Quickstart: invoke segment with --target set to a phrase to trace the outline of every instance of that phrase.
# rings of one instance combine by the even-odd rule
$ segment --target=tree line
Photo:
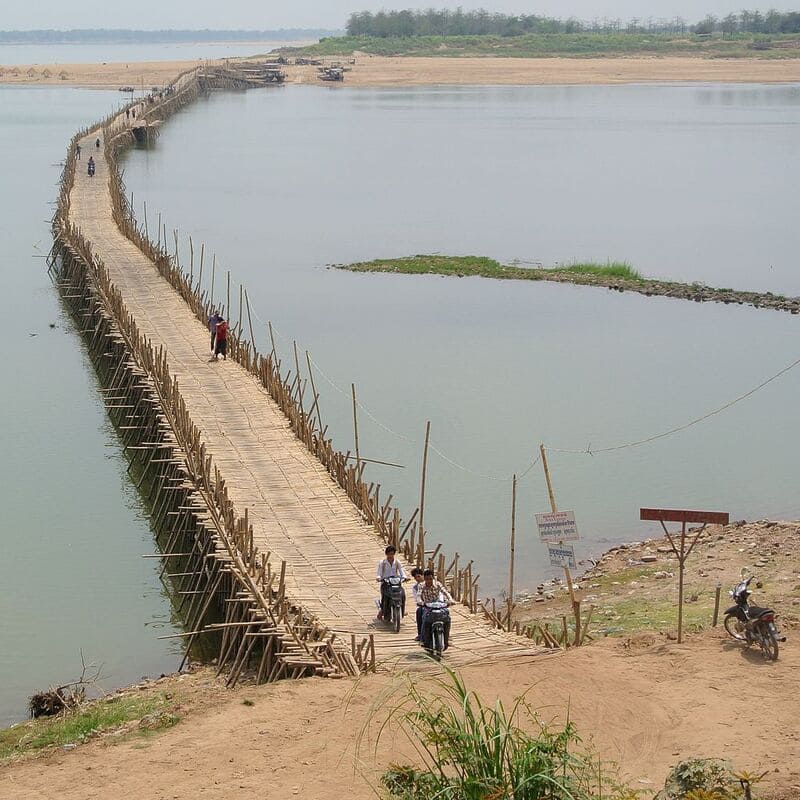
[[[519,36],[527,34],[579,33],[712,34],[720,31],[722,35],[800,33],[800,12],[756,11],[743,11],[720,19],[710,14],[693,26],[681,17],[666,19],[634,18],[624,22],[620,19],[598,18],[588,21],[574,18],[562,19],[536,15],[509,15],[489,12],[485,10],[465,11],[460,6],[454,10],[404,10],[371,12],[365,11],[351,13],[345,30],[349,36],[386,37],[491,35],[502,36]]]

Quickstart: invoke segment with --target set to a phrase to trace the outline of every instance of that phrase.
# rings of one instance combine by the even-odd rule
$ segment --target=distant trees
[[[743,11],[739,14],[731,14],[720,20],[710,14],[691,27],[681,16],[669,19],[635,18],[625,23],[617,18],[596,18],[589,21],[551,18],[534,14],[510,15],[489,12],[484,9],[465,11],[460,6],[453,10],[441,9],[381,11],[375,13],[367,11],[351,13],[346,28],[348,36],[391,37],[480,35],[517,36],[528,34],[573,33],[622,33],[682,35],[688,31],[697,34],[710,34],[721,31],[724,37],[742,33],[756,34],[800,33],[800,12],[779,12],[773,9],[764,14],[758,11]]]

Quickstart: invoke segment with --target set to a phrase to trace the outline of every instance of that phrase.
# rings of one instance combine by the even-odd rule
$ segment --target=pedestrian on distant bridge
[[[210,333],[210,348],[213,355],[215,350],[216,328],[217,324],[222,318],[216,310],[213,310],[208,320],[208,325]]]
[[[77,160],[81,160],[81,146],[78,142],[76,145],[76,156]]]
[[[227,360],[226,356],[227,352],[228,324],[221,315],[216,325],[215,332],[215,339],[214,360],[218,360],[219,355],[223,355],[223,360]]]

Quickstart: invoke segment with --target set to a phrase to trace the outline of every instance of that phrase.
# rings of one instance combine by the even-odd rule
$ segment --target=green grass
[[[340,268],[360,272],[387,272],[407,274],[434,274],[459,277],[472,276],[500,279],[514,279],[541,280],[556,274],[571,273],[609,279],[623,279],[633,281],[645,281],[643,277],[626,262],[621,261],[593,262],[583,262],[547,269],[535,269],[524,267],[503,265],[491,258],[476,256],[417,255],[396,259],[380,259],[343,266]]]
[[[604,263],[588,262],[571,264],[557,271],[564,271],[582,274],[589,274],[604,277],[612,277],[635,281],[640,281],[645,280],[641,274],[633,268],[628,262],[620,261],[608,261]]]
[[[41,718],[0,730],[0,762],[25,754],[70,744],[78,744],[101,732],[114,730],[126,723],[147,718],[141,730],[149,732],[170,727],[178,721],[177,717],[169,713],[167,700],[163,695],[155,697],[126,696],[104,700],[94,701],[81,710],[52,718]]]
[[[800,57],[800,34],[777,35],[769,37],[770,49],[754,49],[753,42],[765,40],[763,36],[742,35],[729,39],[702,39],[693,35],[614,33],[554,33],[550,34],[530,34],[508,37],[493,35],[459,36],[375,37],[331,37],[322,39],[319,43],[301,48],[283,48],[288,55],[324,56],[344,56],[358,52],[386,56],[462,57],[467,56],[514,57],[531,58],[560,56],[567,57],[608,57],[637,54],[648,55],[687,55],[711,58],[757,58],[780,59]]]
[[[485,800],[489,798],[514,798],[518,800],[588,800],[601,797],[607,800],[633,800],[637,794],[616,780],[614,772],[583,747],[574,725],[570,721],[562,726],[549,726],[541,722],[522,695],[507,709],[499,699],[490,706],[468,689],[457,673],[447,670],[444,677],[418,684],[408,675],[403,685],[403,697],[381,695],[373,710],[391,708],[390,718],[382,726],[375,745],[376,749],[381,736],[391,721],[397,722],[417,754],[418,763],[414,765],[392,764],[381,780],[391,797],[407,800]]]

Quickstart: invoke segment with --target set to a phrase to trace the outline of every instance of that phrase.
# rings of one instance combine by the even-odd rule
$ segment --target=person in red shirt
[[[214,360],[218,360],[218,356],[221,354],[226,361],[228,330],[228,324],[221,315],[216,325],[215,333],[216,331],[215,341]]]

